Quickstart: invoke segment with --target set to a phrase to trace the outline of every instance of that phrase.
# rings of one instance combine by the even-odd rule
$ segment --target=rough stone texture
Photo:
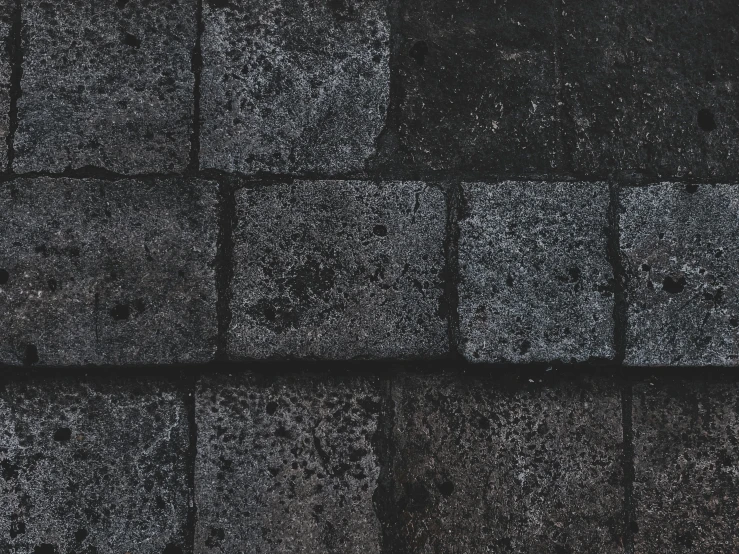
[[[626,363],[632,365],[736,365],[739,358],[739,302],[734,292],[738,284],[737,269],[739,262],[739,188],[731,185],[686,185],[665,183],[642,188],[624,190],[621,197],[621,248],[628,279],[627,294],[628,310]]]
[[[393,436],[396,451],[393,464],[395,491],[392,501],[398,510],[397,551],[419,553],[456,552],[474,553],[493,552],[530,553],[621,552],[623,519],[621,403],[618,390],[609,380],[564,382],[554,385],[502,383],[450,374],[428,376],[401,376],[392,391],[397,413]]]
[[[633,406],[635,469],[634,497],[636,510],[635,554],[645,554],[655,552],[689,553],[700,552],[739,552],[739,522],[736,515],[739,510],[739,479],[736,468],[739,458],[739,420],[736,409],[739,392],[737,383],[703,383],[692,381],[665,383],[654,380],[635,387]]]
[[[196,400],[199,443],[196,467],[196,498],[198,513],[195,548],[199,554],[268,553],[345,553],[380,554],[380,525],[374,511],[372,500],[380,470],[373,442],[380,411],[380,382],[375,378],[354,377],[300,376],[296,375],[272,378],[247,373],[232,377],[220,376],[202,379]]]
[[[593,357],[610,358],[614,356],[613,335],[613,297],[610,284],[613,274],[607,258],[607,214],[609,195],[607,186],[602,183],[551,183],[506,182],[497,184],[476,183],[463,185],[466,214],[460,223],[459,256],[460,275],[459,300],[461,351],[472,362],[580,361]]]
[[[657,0],[623,3],[610,0],[596,0],[591,2],[565,2],[562,14],[561,66],[563,87],[565,149],[570,152],[571,167],[576,173],[605,174],[613,170],[638,169],[661,175],[734,176],[739,169],[739,101],[735,90],[739,83],[739,11],[733,0],[679,0],[672,2]]]
[[[40,178],[13,181],[0,186],[0,217],[4,228],[0,242],[0,362],[12,364],[37,362],[50,365],[114,363],[118,364],[198,362],[210,360],[215,352],[216,318],[216,291],[213,264],[216,253],[216,186],[212,183],[179,179],[148,181],[105,181]]]
[[[12,0],[0,0],[0,172],[6,171],[8,162],[8,153],[7,142],[10,124],[10,97],[12,66],[10,43],[13,39],[12,32],[12,24],[15,13],[16,3]]]
[[[554,46],[556,39],[555,2],[551,0],[499,0],[495,2],[450,2],[446,0],[415,0],[401,3],[401,27],[397,56],[399,67],[398,101],[399,105],[398,139],[404,166],[411,165],[434,169],[545,171],[556,166],[559,155]]]
[[[184,550],[188,503],[186,457],[189,444],[184,394],[170,384],[146,379],[93,381],[68,378],[10,383],[0,390],[0,551],[9,554],[116,554],[129,552],[139,554],[181,554]]]
[[[263,171],[283,173],[319,172],[326,175],[362,170],[366,161],[375,151],[375,142],[384,125],[389,97],[389,28],[385,0],[322,0],[318,2],[278,0],[206,0],[204,6],[203,62],[201,107],[203,116],[201,147],[201,167],[248,173]]]
[[[16,134],[14,168],[16,172],[41,171],[59,172],[67,168],[95,166],[126,174],[181,171],[188,163],[194,101],[194,76],[191,69],[191,58],[196,36],[196,0],[161,0],[143,3],[138,1],[99,2],[92,0],[23,0],[23,62],[22,95],[18,102],[19,126]]]
[[[229,351],[238,357],[294,356],[328,358],[434,356],[448,351],[447,324],[442,277],[444,268],[445,200],[442,190],[419,183],[322,182],[241,189],[237,194],[238,224],[235,233],[233,293],[231,304],[232,319],[229,334]]]

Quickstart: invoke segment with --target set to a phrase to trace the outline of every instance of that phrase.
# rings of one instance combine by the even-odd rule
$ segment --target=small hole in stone
[[[530,351],[531,345],[530,341],[526,340],[525,340],[521,342],[519,349],[521,354],[525,354]]]
[[[59,428],[55,433],[53,437],[55,441],[61,442],[65,442],[71,440],[71,429],[67,428]]]
[[[270,416],[275,414],[278,406],[276,402],[272,401],[271,401],[267,404],[266,409],[267,415],[271,415]]]
[[[732,327],[736,327],[739,326],[739,318],[735,317],[731,317],[729,320],[729,322]]]
[[[411,48],[409,52],[410,56],[414,59],[419,66],[423,66],[425,61],[425,57],[429,51],[427,44],[423,41],[417,41]]]
[[[453,493],[454,489],[454,485],[452,482],[448,481],[438,485],[438,488],[442,495],[446,497],[450,496]]]
[[[683,292],[686,284],[686,280],[684,276],[680,276],[679,278],[675,279],[669,276],[666,276],[663,282],[663,290],[671,294],[677,294]]]
[[[266,307],[264,310],[264,316],[268,321],[273,322],[276,320],[276,313],[274,309],[270,307]]]
[[[110,311],[112,317],[116,320],[125,320],[129,318],[131,313],[130,307],[126,305],[118,304]]]
[[[83,528],[79,529],[75,532],[75,540],[79,543],[80,543],[88,536],[88,532],[86,529]]]
[[[686,185],[685,189],[687,193],[693,194],[697,192],[698,190],[698,185],[693,185],[695,184],[691,185]]]
[[[387,228],[383,225],[378,224],[374,226],[373,231],[373,232],[376,236],[383,237],[387,235]]]
[[[704,108],[699,111],[697,119],[699,127],[706,132],[710,132],[716,129],[716,124],[713,113],[709,110]]]
[[[0,285],[3,285],[7,283],[9,279],[9,273],[8,271],[4,269],[0,269]]]
[[[126,32],[124,35],[123,43],[127,45],[136,48],[140,47],[141,43],[141,39],[131,34]]]

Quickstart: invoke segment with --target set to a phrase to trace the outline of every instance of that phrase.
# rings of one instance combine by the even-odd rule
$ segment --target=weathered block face
[[[188,164],[194,100],[194,75],[191,68],[191,58],[196,39],[196,0],[167,0],[143,3],[135,1],[99,2],[92,0],[63,0],[59,1],[23,0],[23,74],[18,109],[19,126],[15,136],[15,172],[43,171],[60,172],[66,169],[93,166],[125,174],[181,172]]]
[[[460,350],[467,359],[474,362],[582,361],[591,358],[610,358],[614,357],[612,270],[607,257],[607,213],[609,198],[608,187],[603,183],[556,183],[507,182],[463,184],[465,214],[460,222],[459,253],[460,282],[459,286]]]
[[[307,182],[242,190],[237,193],[238,222],[234,234],[234,272],[231,303],[231,324],[228,337],[230,353],[237,358],[312,357],[336,359],[438,356],[448,351],[447,314],[443,285],[446,208],[442,190],[416,182],[379,184],[368,182]]]
[[[196,468],[196,500],[198,511],[195,551],[201,554],[228,554],[241,551],[246,544],[255,552],[287,553],[298,552],[340,552],[350,554],[380,554],[381,528],[373,505],[380,469],[374,438],[378,431],[382,389],[378,378],[313,376],[270,378],[249,374],[236,376],[207,378],[200,383],[197,398],[197,421],[199,441]]]
[[[385,0],[322,0],[318,2],[274,0],[245,0],[231,2],[205,1],[203,12],[204,32],[202,37],[203,67],[201,90],[202,126],[200,167],[247,173],[264,172],[301,174],[317,172],[325,176],[360,171],[375,151],[375,143],[384,125],[389,96],[389,28]]]
[[[523,378],[520,383],[504,383],[488,378],[480,379],[453,373],[432,375],[401,375],[393,384],[395,423],[392,438],[395,453],[390,473],[395,481],[393,498],[386,501],[392,506],[397,535],[394,544],[400,552],[505,552],[522,553],[559,552],[622,552],[623,522],[621,398],[617,386],[606,380],[538,384]]]
[[[8,162],[8,151],[6,147],[10,129],[11,93],[11,79],[13,71],[13,62],[11,55],[14,49],[11,45],[14,41],[13,32],[13,22],[15,15],[16,3],[7,0],[0,3],[0,41],[3,46],[0,50],[0,172],[5,172]]]
[[[399,65],[397,98],[399,113],[396,131],[402,166],[447,170],[549,171],[558,166],[559,157],[555,60],[555,2],[551,0],[479,2],[436,0],[412,0],[400,4],[401,21],[396,56]]]
[[[217,330],[215,270],[217,224],[215,183],[178,179],[146,181],[106,181],[40,178],[13,181],[0,187],[0,216],[5,230],[0,237],[0,363],[38,363],[46,365],[179,363],[208,361],[214,356]]]
[[[45,378],[9,383],[0,390],[0,551],[48,554],[75,552],[136,552],[144,554],[181,554],[186,551],[187,519],[190,494],[187,483],[188,421],[185,411],[185,393],[172,384],[155,379],[113,378],[108,376],[101,379]]]
[[[736,88],[739,83],[739,10],[734,2],[722,0],[680,0],[673,2],[654,0],[625,3],[598,0],[590,2],[565,3],[562,8],[560,45],[564,142],[568,157],[567,167],[579,174],[606,175],[615,170],[637,170],[660,176],[734,177],[739,169],[739,128],[736,124],[739,112]]]
[[[733,292],[737,285],[737,267],[739,263],[739,188],[732,185],[689,185],[665,183],[641,188],[626,189],[622,192],[621,247],[628,276],[627,301],[628,305],[626,363],[632,365],[736,365],[739,361],[739,301]]]

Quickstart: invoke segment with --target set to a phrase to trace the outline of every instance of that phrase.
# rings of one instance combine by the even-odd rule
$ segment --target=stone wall
[[[739,205],[739,9],[729,0],[616,2],[388,0],[0,0],[0,152],[0,554],[482,553],[739,552],[739,378]]]

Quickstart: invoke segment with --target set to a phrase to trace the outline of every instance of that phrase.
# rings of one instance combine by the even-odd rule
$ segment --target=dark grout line
[[[622,389],[622,417],[623,439],[623,468],[624,490],[624,549],[626,554],[634,554],[634,538],[635,510],[633,492],[634,481],[635,477],[632,410],[633,402],[633,389],[631,383],[626,382]]]
[[[219,200],[218,204],[219,218],[219,228],[217,244],[216,275],[217,301],[216,307],[218,330],[216,360],[223,361],[227,360],[227,335],[231,320],[230,299],[230,291],[234,268],[234,261],[233,257],[234,247],[233,233],[237,222],[237,213],[234,186],[229,182],[220,182],[219,187]]]
[[[620,198],[620,186],[612,182],[609,186],[609,200],[607,220],[608,221],[607,254],[613,273],[613,280],[614,308],[613,313],[615,358],[618,363],[623,363],[626,353],[627,304],[626,291],[627,274],[621,257],[620,246],[620,213],[621,209]]]
[[[185,532],[186,552],[189,554],[194,554],[195,550],[195,535],[197,515],[197,508],[195,490],[196,479],[195,474],[197,454],[197,445],[196,398],[198,377],[197,373],[186,375],[187,385],[186,389],[188,395],[185,399],[188,422],[188,430],[189,440],[187,458],[187,485],[189,493],[189,501]]]
[[[6,169],[9,174],[13,172],[13,167],[15,148],[15,136],[18,126],[18,102],[22,94],[21,87],[21,83],[23,68],[22,35],[22,4],[21,0],[16,0],[12,25],[11,28],[11,36],[12,40],[8,43],[8,52],[11,62],[9,125],[8,134],[6,139],[8,151],[7,154],[8,164]]]
[[[395,407],[393,395],[394,380],[392,375],[385,380],[384,392],[378,427],[373,439],[373,445],[380,469],[376,488],[373,494],[373,505],[381,530],[381,554],[394,554],[395,549],[398,520],[393,469],[394,461],[396,452],[393,432],[395,425]]]
[[[201,77],[203,65],[201,41],[204,28],[203,17],[203,0],[198,0],[196,11],[196,41],[192,52],[191,69],[194,75],[193,112],[192,131],[190,141],[191,145],[189,165],[187,171],[196,175],[199,169],[200,147],[201,113]]]
[[[448,340],[452,358],[461,359],[459,351],[459,259],[458,251],[459,241],[459,222],[463,216],[463,207],[464,203],[462,187],[460,183],[453,183],[446,193],[447,205],[447,216],[446,235],[444,247],[445,263],[444,276],[444,296],[446,307],[446,314],[448,325]]]

